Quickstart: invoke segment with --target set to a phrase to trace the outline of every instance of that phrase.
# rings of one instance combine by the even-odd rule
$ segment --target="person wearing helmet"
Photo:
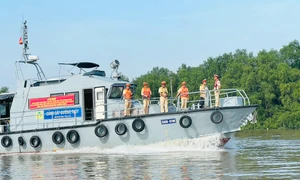
[[[181,108],[184,109],[182,108],[187,108],[187,103],[189,96],[189,91],[187,87],[186,86],[186,82],[182,82],[181,87],[178,91],[177,96],[176,94],[176,99],[180,94],[181,100]]]
[[[141,91],[141,93],[143,100],[144,110],[145,114],[149,114],[149,110],[150,98],[152,94],[150,87],[148,87],[148,83],[146,82],[143,83],[144,86]]]
[[[130,89],[130,84],[128,83],[127,82],[126,87],[123,92],[123,97],[125,102],[124,115],[126,116],[130,116],[131,104],[132,93]]]
[[[208,88],[206,84],[206,79],[204,79],[203,81],[202,79],[202,84],[201,84],[199,89],[200,93],[200,98],[199,105],[200,103],[200,108],[205,108],[203,107],[207,106],[206,99],[208,92]]]
[[[214,75],[214,81],[215,79],[214,87],[215,103],[215,107],[219,107],[220,105],[219,97],[220,93],[221,83],[219,79],[219,76],[215,74]]]
[[[160,86],[158,93],[159,91],[160,97],[160,105],[162,114],[164,112],[166,112],[167,114],[168,110],[168,100],[167,95],[168,97],[168,91],[166,86],[166,82],[164,81],[161,82],[161,88]]]

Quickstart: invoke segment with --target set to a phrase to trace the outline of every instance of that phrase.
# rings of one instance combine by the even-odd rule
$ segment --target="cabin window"
[[[74,100],[75,100],[74,104],[77,105],[79,104],[79,92],[77,91],[75,92],[66,92],[65,95],[75,94],[74,95]]]
[[[63,96],[65,94],[63,93],[53,93],[49,95],[51,96],[49,97],[56,96]]]
[[[2,116],[6,116],[7,112],[6,111],[6,106],[2,104],[0,104],[0,117],[1,115],[0,119]]]
[[[103,92],[97,92],[97,100],[103,100]]]
[[[122,97],[122,93],[124,88],[124,86],[112,86],[110,94],[110,97],[108,98],[119,99]]]

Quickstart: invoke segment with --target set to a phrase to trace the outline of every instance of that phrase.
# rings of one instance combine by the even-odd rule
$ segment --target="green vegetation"
[[[9,88],[8,90],[8,87],[3,87],[0,89],[0,93],[4,93],[8,92]]]
[[[264,50],[260,51],[256,56],[244,50],[237,50],[233,53],[226,53],[221,56],[213,58],[209,58],[197,67],[191,67],[184,64],[174,73],[166,68],[162,68],[156,67],[151,71],[133,80],[138,86],[137,92],[141,91],[143,81],[147,81],[152,90],[153,96],[158,98],[158,89],[162,80],[167,81],[170,92],[170,82],[172,79],[173,91],[174,96],[182,81],[186,81],[190,91],[198,91],[200,83],[203,79],[207,79],[208,88],[213,90],[213,74],[217,74],[221,75],[222,89],[233,88],[244,89],[248,95],[252,104],[258,104],[258,123],[253,125],[249,124],[244,129],[263,129],[267,128],[272,129],[300,129],[300,43],[296,40],[283,47],[279,51],[275,50],[268,51]],[[193,99],[200,98],[197,96],[191,98]],[[136,96],[139,97],[140,93],[136,93]]]

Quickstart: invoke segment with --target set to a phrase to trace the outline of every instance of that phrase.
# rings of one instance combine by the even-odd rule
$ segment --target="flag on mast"
[[[20,45],[24,44],[23,43],[22,37],[20,37],[19,42]]]

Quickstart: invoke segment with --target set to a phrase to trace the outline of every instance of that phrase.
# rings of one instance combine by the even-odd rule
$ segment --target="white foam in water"
[[[95,147],[83,148],[79,148],[75,150],[58,150],[55,152],[43,152],[47,154],[60,153],[67,154],[71,153],[82,154],[92,153],[97,154],[152,154],[170,152],[193,151],[224,151],[224,148],[218,147],[220,140],[220,135],[213,135],[209,136],[191,139],[181,139],[173,140],[162,142],[146,145],[123,145],[117,146],[113,148],[103,148]]]

